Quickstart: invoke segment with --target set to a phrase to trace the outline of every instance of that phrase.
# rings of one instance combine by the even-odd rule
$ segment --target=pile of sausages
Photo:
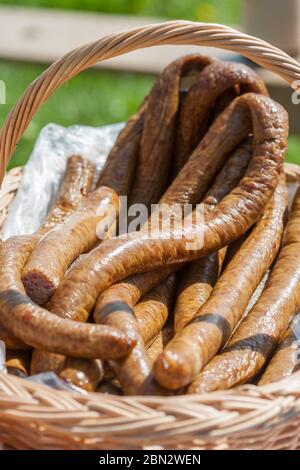
[[[297,369],[296,338],[291,323],[300,306],[300,189],[296,194],[292,208],[288,213],[286,182],[283,167],[288,135],[288,120],[286,111],[270,98],[263,82],[253,70],[242,64],[216,61],[199,55],[189,55],[174,61],[162,71],[136,114],[130,118],[117,140],[95,186],[93,165],[82,156],[71,156],[56,200],[44,224],[35,234],[10,238],[0,245],[0,338],[7,342],[7,371],[22,376],[50,371],[86,390],[106,393],[136,395],[168,395],[177,393],[195,393],[228,388],[247,382],[265,384],[291,374]],[[154,209],[146,223],[134,231],[118,232],[118,216],[121,211],[120,196],[127,196],[130,208],[137,203]],[[178,227],[170,227],[162,215],[160,237],[152,237],[150,228],[157,210],[157,203],[167,205],[170,217],[176,217],[175,209],[189,203],[194,212]],[[195,216],[200,204],[204,212],[204,221],[200,226]]]

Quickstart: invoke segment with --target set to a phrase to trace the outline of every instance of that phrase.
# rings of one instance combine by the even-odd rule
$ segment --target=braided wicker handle
[[[286,53],[262,40],[245,34],[223,25],[182,21],[172,21],[163,23],[140,27],[119,33],[110,35],[74,50],[55,62],[38,77],[28,88],[7,117],[0,132],[0,182],[2,182],[6,168],[15,148],[34,115],[39,108],[62,84],[82,71],[92,66],[96,63],[137,49],[160,45],[197,45],[217,47],[230,50],[241,54],[285,79],[293,88],[297,88],[296,80],[300,80],[300,64]]]

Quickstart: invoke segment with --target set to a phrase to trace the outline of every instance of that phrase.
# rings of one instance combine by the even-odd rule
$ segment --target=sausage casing
[[[241,318],[254,291],[274,259],[279,249],[284,225],[284,215],[287,205],[287,198],[285,182],[281,181],[274,195],[265,210],[262,217],[246,241],[222,274],[210,298],[197,313],[194,318],[169,344],[156,363],[154,369],[155,377],[162,386],[173,389],[184,387],[193,381],[199,372],[227,341]]]

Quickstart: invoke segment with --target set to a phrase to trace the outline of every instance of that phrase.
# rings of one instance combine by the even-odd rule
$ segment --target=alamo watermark
[[[135,204],[128,206],[127,196],[121,196],[119,199],[119,210],[110,204],[100,204],[97,211],[100,220],[97,226],[97,235],[99,239],[111,238],[117,236],[117,231],[120,238],[130,237],[131,233],[139,231],[142,237],[153,240],[163,239],[168,240],[175,239],[184,241],[186,250],[198,250],[202,248],[204,243],[204,204],[193,205],[187,204],[153,204],[149,207],[143,204]]]

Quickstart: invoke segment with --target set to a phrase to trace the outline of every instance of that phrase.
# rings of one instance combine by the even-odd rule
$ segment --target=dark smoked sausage
[[[33,303],[24,293],[24,289],[21,278],[22,271],[35,243],[34,236],[18,236],[9,239],[0,245],[0,254],[1,264],[7,268],[0,272],[0,322],[9,332],[28,345],[72,356],[81,356],[93,358],[110,358],[116,356],[126,355],[134,344],[117,330],[104,326],[99,326],[84,324],[62,319]]]
[[[272,356],[271,360],[262,376],[259,381],[257,385],[263,385],[281,380],[286,377],[288,377],[298,370],[299,370],[300,366],[299,349],[299,338],[295,333],[294,329],[291,326],[286,332],[282,340],[275,351],[274,355]]]
[[[218,111],[227,106],[234,97],[234,93],[230,95],[229,99],[223,101],[222,106],[218,98],[222,97],[226,91],[231,91],[237,84],[240,93],[251,92],[267,95],[268,93],[262,80],[253,69],[239,63],[215,61],[206,67],[200,74],[197,81],[192,85],[182,103],[178,119],[178,127],[176,135],[176,151],[175,156],[176,174],[181,169],[188,159],[191,153],[207,131],[215,115],[216,105],[218,103]]]
[[[192,262],[183,271],[176,304],[174,318],[174,327],[176,333],[189,323],[198,310],[203,305],[210,295],[214,286],[218,280],[226,250],[224,249]],[[219,173],[210,189],[207,192],[202,202],[206,213],[211,210],[237,185],[245,172],[250,160],[252,153],[252,142],[249,137],[239,146],[227,160]]]
[[[103,222],[104,217],[107,221],[107,227],[110,227],[116,218],[119,210],[119,202],[117,194],[109,188],[102,186],[89,194],[81,207],[67,218],[63,223],[57,225],[38,242],[25,267],[22,278],[27,294],[39,305],[44,305],[51,297],[64,275],[70,265],[78,256],[87,251],[99,240],[99,233],[97,233],[97,225]]]
[[[293,316],[298,312],[300,305],[300,266],[299,262],[300,258],[299,252],[300,242],[300,191],[298,190],[289,219],[284,239],[284,245],[280,252],[263,291],[257,302],[237,329],[230,341],[222,353],[214,358],[197,378],[190,388],[190,393],[212,390],[229,388],[252,379],[262,368],[271,355],[279,341],[283,336]],[[290,366],[288,362],[280,364],[282,368]]]

